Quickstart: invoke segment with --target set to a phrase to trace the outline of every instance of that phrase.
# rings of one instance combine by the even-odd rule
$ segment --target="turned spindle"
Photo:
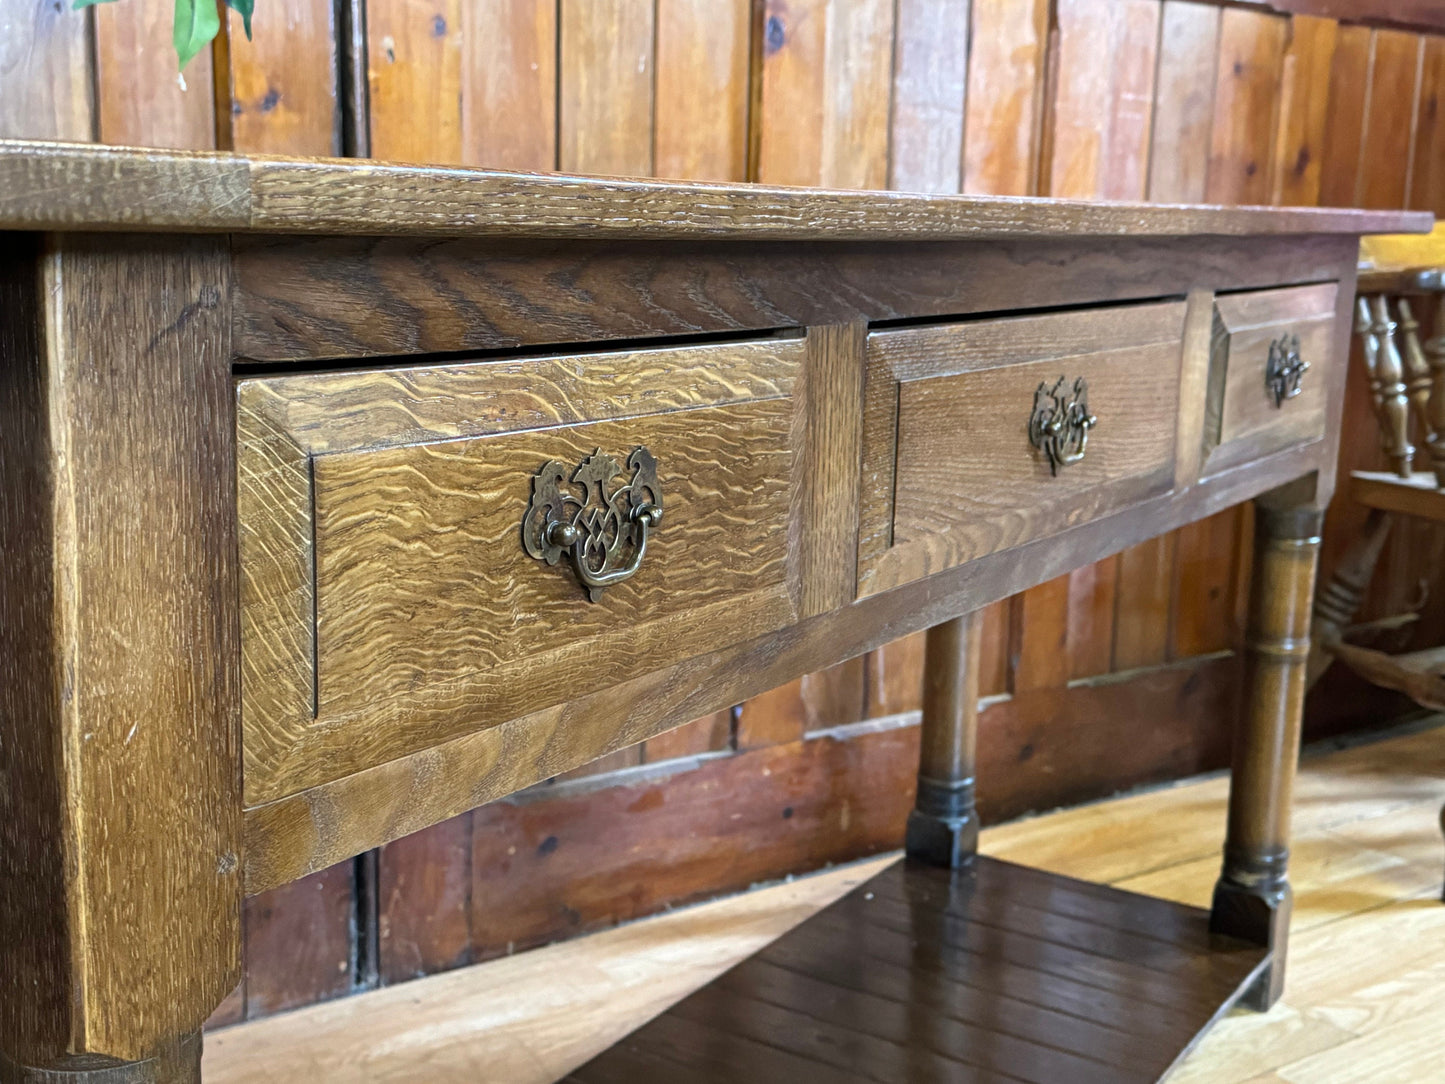
[[[1425,342],[1423,351],[1432,379],[1429,401],[1430,428],[1433,435],[1428,447],[1432,468],[1439,487],[1445,488],[1445,293],[1441,293],[1437,300],[1434,335]]]
[[[1427,447],[1434,443],[1439,430],[1433,425],[1430,408],[1432,385],[1432,373],[1422,348],[1419,332],[1420,327],[1408,299],[1401,297],[1397,302],[1399,325],[1403,343],[1402,356],[1404,373],[1411,414],[1415,421],[1417,432]]]
[[[1414,449],[1408,439],[1409,403],[1404,376],[1404,364],[1394,339],[1396,323],[1390,318],[1386,296],[1378,295],[1372,299],[1359,298],[1357,329],[1364,339],[1366,360],[1376,412],[1380,428],[1382,447],[1392,467],[1400,477],[1410,477]]]

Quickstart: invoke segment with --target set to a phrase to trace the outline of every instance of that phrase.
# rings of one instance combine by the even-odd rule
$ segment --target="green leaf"
[[[244,29],[247,39],[252,41],[252,18],[255,0],[225,0],[227,6],[242,16]]]
[[[107,2],[114,2],[114,0],[75,0],[72,4],[72,10],[77,10],[100,3]]]
[[[179,65],[182,70],[203,48],[213,40],[220,30],[220,19],[216,0],[176,0],[173,33],[173,43],[178,57]]]

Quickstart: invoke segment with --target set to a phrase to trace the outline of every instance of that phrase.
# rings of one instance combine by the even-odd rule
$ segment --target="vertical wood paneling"
[[[1271,204],[1290,206],[1314,206],[1319,202],[1324,143],[1328,118],[1330,83],[1338,31],[1335,20],[1295,15],[1290,22],[1289,40],[1283,63],[1279,113],[1279,128],[1271,174]]]
[[[964,192],[984,194],[1030,194],[1036,191],[1039,117],[1048,30],[1048,0],[974,0],[964,138]]]
[[[1212,4],[1168,0],[1163,4],[1155,110],[1155,122],[1151,144],[1148,198],[1156,202],[1201,202],[1204,198],[1208,167],[1219,45],[1220,9]]]
[[[769,0],[765,9],[759,179],[765,183],[818,185],[841,188],[881,188],[886,185],[891,77],[893,6],[891,0]]]
[[[866,693],[867,701],[865,711],[867,718],[878,718],[909,711],[921,709],[924,660],[925,633],[916,633],[898,640],[867,656]]]
[[[758,181],[781,184],[818,184],[821,173],[823,113],[826,90],[826,57],[827,0],[765,0],[762,51]]]
[[[557,168],[557,0],[496,0],[467,7],[462,52],[462,160],[469,165],[512,170],[552,170]]]
[[[1113,646],[1114,668],[1121,671],[1158,665],[1168,660],[1171,610],[1178,533],[1172,532],[1122,552],[1119,559],[1119,584]]]
[[[563,171],[614,175],[647,176],[653,172],[652,141],[654,90],[654,0],[562,0],[560,33],[559,158]]]
[[[728,749],[732,739],[732,709],[727,709],[703,717],[658,737],[649,740],[644,744],[643,759],[649,764]]]
[[[442,164],[462,163],[461,0],[371,0],[367,5],[368,80],[370,96],[370,135],[372,156],[382,160]]]
[[[182,74],[178,72],[172,37],[173,11],[169,4],[103,3],[95,6],[96,88],[99,140],[103,143],[186,149],[212,149],[215,144],[214,88],[211,49],[201,50]]]
[[[1012,650],[1010,625],[1012,608],[1008,599],[984,607],[982,614],[982,656],[980,662],[980,695],[986,697],[1003,695],[1009,691],[1012,680]]]
[[[1365,115],[1369,102],[1371,70],[1373,59],[1373,34],[1368,28],[1345,26],[1339,29],[1330,80],[1330,95],[1321,174],[1321,204],[1329,206],[1355,207],[1359,199],[1358,185],[1361,147],[1364,139]]]
[[[1047,165],[1047,194],[1062,197],[1138,200],[1145,197],[1160,16],[1159,0],[1058,0],[1049,161]]]
[[[1063,689],[1072,674],[1068,646],[1071,577],[1062,576],[1010,598],[1010,655],[1012,666],[1011,692],[1022,693],[1043,689]]]
[[[353,989],[351,907],[352,862],[344,862],[285,886],[248,899],[245,906],[246,981],[245,986],[247,1020],[343,995]]]
[[[1210,202],[1230,204],[1266,204],[1270,198],[1269,173],[1288,23],[1288,19],[1229,7],[1222,12],[1218,58],[1218,68],[1208,174],[1205,195]]]
[[[92,111],[93,79],[90,61],[91,19],[88,14],[71,12],[69,4],[49,0],[0,0],[0,136],[7,138],[53,139],[72,141],[90,141],[95,137]]]
[[[655,171],[661,177],[698,180],[745,181],[747,168],[752,14],[750,0],[657,0]]]
[[[1425,37],[1423,54],[1409,206],[1414,209],[1432,210],[1438,217],[1445,216],[1445,36]],[[1437,329],[1437,333],[1445,333],[1445,329]]]
[[[754,749],[798,740],[807,732],[851,723],[865,717],[866,685],[866,664],[863,656],[793,681],[747,701],[739,707],[737,726],[737,748]]]
[[[323,156],[340,154],[340,122],[337,95],[337,60],[333,6],[330,0],[269,0],[259,19],[253,19],[253,41],[247,41],[239,14],[229,12],[228,37],[231,141],[237,151]]]
[[[1365,166],[1361,173],[1357,193],[1359,206],[1376,209],[1402,208],[1407,204],[1410,176],[1411,144],[1416,118],[1416,106],[1420,72],[1422,37],[1412,33],[1380,30],[1374,32],[1373,57],[1361,161]]]
[[[388,984],[469,964],[473,939],[471,907],[472,870],[471,866],[473,814],[467,813],[381,848],[378,866],[378,970],[381,983]]]
[[[736,730],[736,746],[738,750],[747,750],[799,740],[808,726],[808,706],[804,698],[802,680],[799,679],[749,699],[739,706]]]
[[[970,0],[898,0],[895,29],[888,188],[910,191],[952,193],[960,191],[962,183],[962,147],[967,70]]]

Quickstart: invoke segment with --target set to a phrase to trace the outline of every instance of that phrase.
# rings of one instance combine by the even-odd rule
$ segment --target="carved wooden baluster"
[[[1434,435],[1428,448],[1433,469],[1439,488],[1445,488],[1445,291],[1438,298],[1434,334],[1424,345],[1424,353],[1432,378],[1429,406],[1431,430]]]
[[[1417,432],[1423,439],[1427,447],[1434,443],[1439,430],[1434,427],[1430,414],[1431,372],[1423,352],[1419,335],[1419,323],[1415,318],[1408,299],[1401,297],[1397,302],[1399,325],[1403,339],[1402,359],[1411,411],[1417,427]]]
[[[1397,324],[1390,318],[1386,295],[1376,295],[1367,309],[1364,299],[1360,301],[1362,317],[1369,316],[1371,337],[1375,340],[1373,352],[1367,338],[1366,351],[1383,448],[1393,468],[1400,477],[1409,477],[1414,450],[1408,438],[1409,405],[1402,358],[1396,346],[1394,336]]]

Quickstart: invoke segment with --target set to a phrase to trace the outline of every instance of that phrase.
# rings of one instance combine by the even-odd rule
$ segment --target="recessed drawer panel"
[[[1330,362],[1338,286],[1329,283],[1223,296],[1215,301],[1204,434],[1203,473],[1209,475],[1325,435],[1330,378],[1323,370]]]
[[[1053,534],[1172,489],[1185,303],[1166,303],[881,331],[869,336],[858,593],[868,595],[989,554]]]
[[[796,339],[612,354],[246,380],[239,385],[243,591],[244,745],[247,802],[260,803],[576,697],[583,692],[780,628],[796,617],[797,581],[788,542],[801,434],[794,406],[804,343]]]

